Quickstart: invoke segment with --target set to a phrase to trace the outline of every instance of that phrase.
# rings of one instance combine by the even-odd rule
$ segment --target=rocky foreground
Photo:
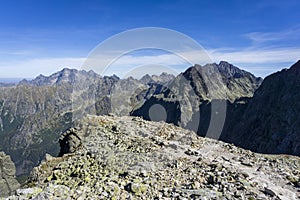
[[[20,185],[16,179],[15,175],[16,171],[16,170],[15,166],[10,157],[3,152],[0,152],[0,199],[2,195],[3,196],[7,196],[11,194],[13,192],[20,187]]]
[[[136,117],[88,116],[74,128],[70,129],[64,133],[60,140],[61,150],[60,157],[54,157],[47,155],[45,160],[32,171],[29,180],[23,188],[16,191],[16,195],[8,197],[8,199],[250,199],[300,199],[300,158],[286,155],[266,155],[258,154],[238,148],[232,145],[206,138],[199,137],[193,132],[162,122],[149,122]]]

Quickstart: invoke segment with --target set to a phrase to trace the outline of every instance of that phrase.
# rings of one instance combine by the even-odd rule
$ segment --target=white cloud
[[[86,67],[82,67],[82,65],[87,59],[82,57],[76,58],[69,57],[63,58],[44,58],[10,62],[0,62],[1,77],[19,77],[32,78],[40,74],[49,75],[65,67],[72,68],[83,69],[87,70],[92,69],[98,73],[107,75],[116,74],[122,77],[130,75],[130,73],[140,73],[139,70],[142,70],[146,73],[161,73],[157,66],[161,68],[165,68],[165,71],[176,73],[178,73],[184,70],[192,64],[185,60],[185,56],[189,58],[194,58],[199,57],[199,51],[191,51],[187,52],[182,52],[181,57],[174,54],[148,55],[141,55],[137,56],[131,55],[125,55],[115,60],[108,68],[104,69],[101,63],[107,63],[107,60],[113,60],[113,58],[103,56],[96,59],[92,62],[86,62],[93,65]],[[211,59],[210,63],[214,62],[218,63],[219,61],[224,60],[253,73],[256,75],[263,77],[282,68],[287,67],[285,63],[295,63],[299,58],[300,52],[300,48],[283,48],[279,49],[247,49],[238,51],[233,49],[211,49],[207,51]]]
[[[96,58],[89,58],[84,64],[83,69],[87,70],[91,69],[100,74],[109,75],[116,74],[121,77],[131,76],[135,76],[134,74],[138,73],[140,77],[141,70],[146,74],[160,74],[162,71],[158,68],[162,68],[169,73],[176,74],[180,72],[191,65],[185,60],[181,57],[174,54],[170,54],[166,53],[167,54],[155,55],[138,55],[140,56],[132,55],[124,55],[118,58],[115,58],[109,55],[105,56],[100,56]],[[107,63],[110,63],[107,67]]]
[[[277,32],[253,32],[244,35],[253,43],[251,45],[243,48],[229,49],[224,48],[216,49],[212,49],[208,50],[209,54],[213,61],[218,62],[222,60],[225,60],[234,64],[238,66],[245,66],[244,69],[253,73],[256,75],[264,77],[283,68],[287,68],[293,63],[300,59],[300,49],[299,45],[300,39],[300,26],[296,26],[289,29]]]
[[[290,67],[295,62],[300,59],[300,48],[280,48],[276,49],[247,49],[238,51],[238,50],[233,51],[211,50],[208,51],[211,57],[214,62],[218,62],[222,60],[225,60],[254,74],[257,76],[264,77],[282,69]]]
[[[253,49],[237,51],[224,51],[212,50],[208,51],[212,59],[216,61],[225,60],[226,60],[233,63],[255,63],[259,64],[278,63],[294,62],[300,59],[300,48],[281,48],[279,49]]]

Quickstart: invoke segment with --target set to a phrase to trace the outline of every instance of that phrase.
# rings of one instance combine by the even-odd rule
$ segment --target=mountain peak
[[[232,64],[229,63],[225,61],[220,61],[219,65],[217,65],[218,70],[225,75],[226,75],[227,78],[239,78],[244,77],[247,73],[251,74],[250,73],[240,69]]]
[[[38,86],[47,86],[59,84],[68,82],[69,83],[74,83],[78,78],[78,81],[82,79],[94,79],[98,77],[99,75],[95,73],[95,72],[91,70],[87,72],[84,70],[80,70],[67,68],[63,68],[63,69],[59,71],[48,76],[43,75],[41,74],[32,80],[28,81],[22,81],[18,84],[28,84]]]
[[[156,83],[164,84],[169,82],[175,78],[175,76],[171,74],[168,74],[167,72],[163,72],[159,75],[151,75],[151,76],[148,74],[144,75],[140,80],[141,82],[145,84]]]
[[[300,73],[300,60],[299,60],[289,68],[291,69],[289,70],[296,71],[299,73]]]

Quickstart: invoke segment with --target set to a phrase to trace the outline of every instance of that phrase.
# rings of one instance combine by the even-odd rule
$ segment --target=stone
[[[71,128],[71,129],[62,134],[62,135],[59,140],[60,147],[60,151],[59,156],[63,156],[65,154],[69,153],[73,153],[78,149],[81,147],[81,140],[79,136],[78,136],[76,132],[77,130],[73,128]]]
[[[30,176],[30,181],[23,187],[32,188],[24,192],[20,192],[7,198],[9,199],[28,199],[29,195],[33,199],[158,199],[258,199],[265,199],[283,196],[291,200],[294,194],[300,196],[299,188],[291,182],[298,181],[298,170],[300,166],[300,158],[291,156],[273,155],[256,154],[222,142],[196,136],[194,132],[160,122],[151,122],[125,116],[121,117],[95,116],[91,115],[76,123],[80,128],[67,130],[64,136],[74,133],[80,138],[80,148],[74,148],[74,152],[65,154],[61,157],[48,157],[41,164],[34,169]],[[157,141],[172,144],[161,147],[157,145]],[[249,167],[242,164],[241,161],[246,161],[254,165]],[[118,134],[113,130],[113,126],[118,126]],[[262,165],[260,171],[255,170]],[[197,155],[192,152],[202,153]],[[35,188],[40,188],[37,193]],[[149,152],[144,149],[151,149]]]
[[[272,190],[266,187],[264,188],[264,192],[272,197],[277,196],[275,192]]]
[[[3,152],[0,152],[0,197],[4,197],[13,194],[20,186],[19,182],[17,181],[15,176],[16,170],[15,166],[10,157]]]

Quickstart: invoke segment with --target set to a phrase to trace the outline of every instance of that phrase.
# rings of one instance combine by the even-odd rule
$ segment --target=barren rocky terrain
[[[60,157],[54,157],[47,155],[45,160],[31,172],[30,178],[26,184],[8,199],[250,199],[282,199],[291,200],[300,198],[300,161],[299,157],[284,155],[268,155],[254,153],[223,142],[197,136],[195,133],[164,122],[153,122],[145,121],[138,117],[93,116],[89,115],[63,134],[60,139]]]

